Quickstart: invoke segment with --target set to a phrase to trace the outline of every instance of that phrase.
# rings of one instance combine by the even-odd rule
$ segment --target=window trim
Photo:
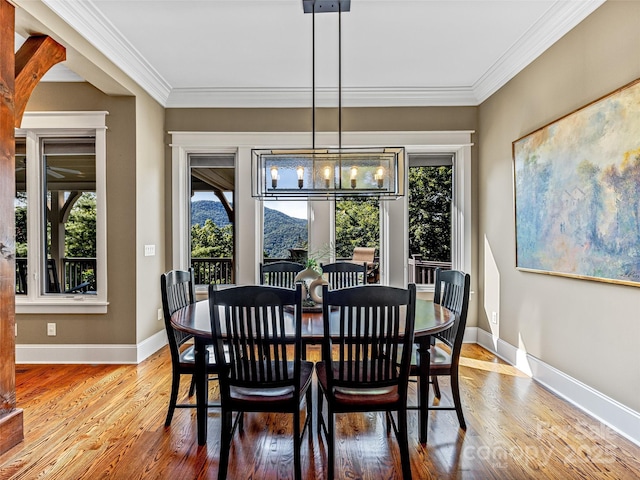
[[[39,285],[41,254],[44,250],[41,219],[43,214],[42,189],[42,170],[40,162],[27,162],[27,204],[28,212],[27,225],[28,231],[38,233],[28,235],[27,243],[29,252],[39,252],[28,256],[28,271],[32,272],[27,279],[28,289],[26,295],[16,295],[16,314],[39,313],[79,313],[102,314],[106,313],[108,304],[107,287],[107,259],[106,236],[107,232],[106,187],[106,111],[94,112],[25,112],[21,126],[15,130],[16,137],[25,137],[27,152],[35,152],[35,158],[40,159],[40,139],[46,137],[95,136],[96,165],[96,281],[100,287],[96,295],[69,294],[58,295],[42,294]]]
[[[255,283],[259,276],[259,264],[262,254],[261,235],[255,235],[262,227],[259,201],[251,197],[251,149],[280,147],[303,148],[311,144],[310,133],[292,132],[204,132],[170,131],[172,153],[172,249],[171,268],[182,268],[186,267],[186,229],[187,155],[191,153],[210,153],[230,151],[236,151],[236,211],[243,220],[237,224],[235,277],[237,283]],[[454,153],[458,176],[455,180],[455,234],[459,241],[452,246],[452,259],[456,268],[471,272],[471,246],[472,242],[471,219],[471,140],[472,130],[453,131],[424,131],[342,132],[342,145],[351,147],[397,145],[404,146],[407,153]],[[381,225],[380,252],[381,270],[385,273],[380,282],[394,286],[406,286],[408,279],[408,220],[407,195],[397,200],[381,202]],[[323,220],[325,209],[330,209],[331,201],[310,202],[311,219],[315,221]],[[319,131],[316,135],[316,144],[322,146],[337,145],[337,134]],[[320,232],[309,231],[310,248],[317,244],[322,245],[329,239],[328,229]],[[398,232],[403,232],[404,238],[398,237]]]

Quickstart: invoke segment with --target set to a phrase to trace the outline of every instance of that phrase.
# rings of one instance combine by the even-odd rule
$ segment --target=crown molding
[[[313,103],[311,88],[254,88],[246,87],[212,88],[176,88],[171,91],[166,107],[171,108],[298,108],[311,107]],[[344,107],[379,107],[402,106],[457,106],[472,105],[477,103],[471,88],[465,87],[426,88],[418,87],[390,88],[377,87],[342,87],[342,103]],[[339,93],[337,88],[316,88],[316,106],[321,108],[326,107],[337,107]]]
[[[556,1],[547,11],[531,28],[524,32],[518,41],[499,59],[484,74],[472,87],[478,105],[483,102],[515,76],[562,37],[603,4],[607,0],[585,0],[583,1]]]
[[[120,33],[104,16],[91,0],[84,0],[80,2],[71,2],[67,0],[42,0],[48,7],[81,35],[133,80],[160,104],[165,105],[172,87],[153,67]]]

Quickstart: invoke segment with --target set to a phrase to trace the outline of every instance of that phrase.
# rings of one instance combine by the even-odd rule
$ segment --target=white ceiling
[[[312,77],[312,15],[303,13],[301,0],[41,0],[128,74],[157,100],[166,107],[291,107],[311,105]],[[390,106],[477,105],[487,98],[600,5],[605,0],[351,0],[351,11],[342,14],[342,98],[344,106]],[[338,13],[316,14],[316,105],[338,105]],[[46,79],[59,79],[65,73],[57,68]]]

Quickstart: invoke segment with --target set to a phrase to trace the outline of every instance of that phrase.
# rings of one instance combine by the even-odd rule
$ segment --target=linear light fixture
[[[331,199],[337,196],[365,196],[391,199],[399,197],[398,192],[404,192],[404,147],[373,148],[296,150],[292,149],[253,149],[253,164],[258,167],[254,179],[253,191],[256,197],[279,199],[296,198]]]
[[[303,0],[303,11],[313,15],[312,108],[312,149],[252,149],[252,196],[265,199],[331,199],[337,197],[376,197],[382,199],[394,199],[404,195],[405,157],[404,147],[382,147],[342,148],[342,99],[341,76],[341,12],[350,10],[350,0]],[[339,97],[338,148],[315,148],[315,13],[325,13],[338,11],[339,27],[339,82],[338,91]]]

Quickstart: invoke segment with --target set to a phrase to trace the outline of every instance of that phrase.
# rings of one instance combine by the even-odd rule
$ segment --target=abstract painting
[[[640,79],[513,142],[516,242],[516,268],[523,270],[638,286],[640,282]]]

